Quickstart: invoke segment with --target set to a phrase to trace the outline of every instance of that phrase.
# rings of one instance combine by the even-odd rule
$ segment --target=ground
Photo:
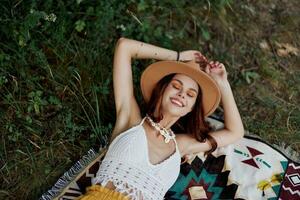
[[[271,144],[288,145],[298,152],[300,151],[300,43],[300,8],[298,0],[289,0],[235,1],[231,0],[167,1],[130,0],[124,1],[69,1],[51,0],[26,2],[22,0],[16,1],[5,0],[1,3],[0,79],[1,102],[0,115],[1,148],[0,155],[1,184],[0,199],[38,199],[66,170],[92,147],[97,148],[105,143],[113,127],[115,114],[112,90],[112,62],[114,46],[119,37],[127,37],[175,50],[183,50],[194,49],[199,50],[211,60],[217,60],[224,63],[229,73],[229,79],[245,128],[250,132],[258,135]],[[139,77],[144,67],[152,61],[146,60],[133,61],[134,82],[138,101],[142,101],[139,89]]]

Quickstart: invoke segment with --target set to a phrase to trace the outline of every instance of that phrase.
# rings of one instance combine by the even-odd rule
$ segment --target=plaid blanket
[[[250,136],[245,136],[244,138],[233,144],[218,149],[212,154],[206,157],[201,153],[189,157],[188,161],[181,165],[180,175],[174,184],[165,195],[165,199],[170,200],[218,200],[220,199],[253,200],[265,199],[270,200],[300,200],[300,163],[291,159],[281,151],[256,137]],[[62,200],[68,200],[75,199],[84,192],[86,187],[91,185],[91,178],[94,177],[105,154],[106,148],[104,148],[98,153],[92,150],[63,175],[52,188],[41,197],[41,200],[57,199]],[[212,121],[216,129],[220,128],[223,124],[217,121]]]

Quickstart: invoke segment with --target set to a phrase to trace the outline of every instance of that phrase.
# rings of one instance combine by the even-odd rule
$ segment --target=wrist
[[[223,102],[223,97],[226,96],[230,95],[232,94],[232,90],[230,85],[229,82],[225,82],[221,84],[220,83],[219,88],[221,93],[222,99]]]
[[[170,49],[171,53],[170,52],[168,58],[163,59],[161,60],[165,60],[176,61],[177,60],[178,54],[176,50],[171,50]]]
[[[226,78],[226,80],[223,80],[217,81],[217,83],[220,89],[226,89],[224,90],[229,89],[231,88],[231,87],[229,82]]]

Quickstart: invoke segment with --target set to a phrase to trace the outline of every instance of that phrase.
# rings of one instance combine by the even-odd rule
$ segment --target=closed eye
[[[182,88],[181,87],[181,85],[177,83],[174,83],[172,84],[173,88],[178,89]]]
[[[195,97],[197,95],[193,92],[189,92],[186,94],[190,97]]]
[[[171,84],[173,88],[177,90],[181,90],[182,86],[182,85],[181,81],[180,81],[176,79],[175,78],[173,82],[172,80],[172,84]],[[196,97],[197,95],[197,93],[195,89],[190,89],[187,91],[187,95],[190,97]]]

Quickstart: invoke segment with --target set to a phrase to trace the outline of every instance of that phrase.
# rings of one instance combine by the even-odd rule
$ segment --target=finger
[[[202,55],[196,54],[195,54],[195,58],[199,61],[203,60],[204,59],[200,56]]]
[[[216,61],[215,60],[214,64],[216,68],[219,68],[220,64],[220,62]]]
[[[194,54],[198,56],[204,56],[199,52],[195,52]]]
[[[225,69],[225,67],[223,63],[219,63],[218,68],[226,70]]]
[[[207,61],[207,58],[200,53],[201,52],[197,52],[193,54],[195,55],[195,56],[201,60],[203,60]]]
[[[200,61],[202,59],[199,57],[200,56],[195,54],[195,59]]]
[[[205,70],[206,73],[209,74],[210,74],[210,66],[208,65],[206,65]]]
[[[193,54],[197,57],[200,57],[201,55],[201,54],[197,52]]]
[[[214,61],[210,61],[209,63],[211,67],[211,68],[215,68],[216,66]]]
[[[220,63],[216,63],[216,68],[221,68],[221,67]]]
[[[207,67],[212,68],[212,62],[208,62],[210,63],[207,63]]]

